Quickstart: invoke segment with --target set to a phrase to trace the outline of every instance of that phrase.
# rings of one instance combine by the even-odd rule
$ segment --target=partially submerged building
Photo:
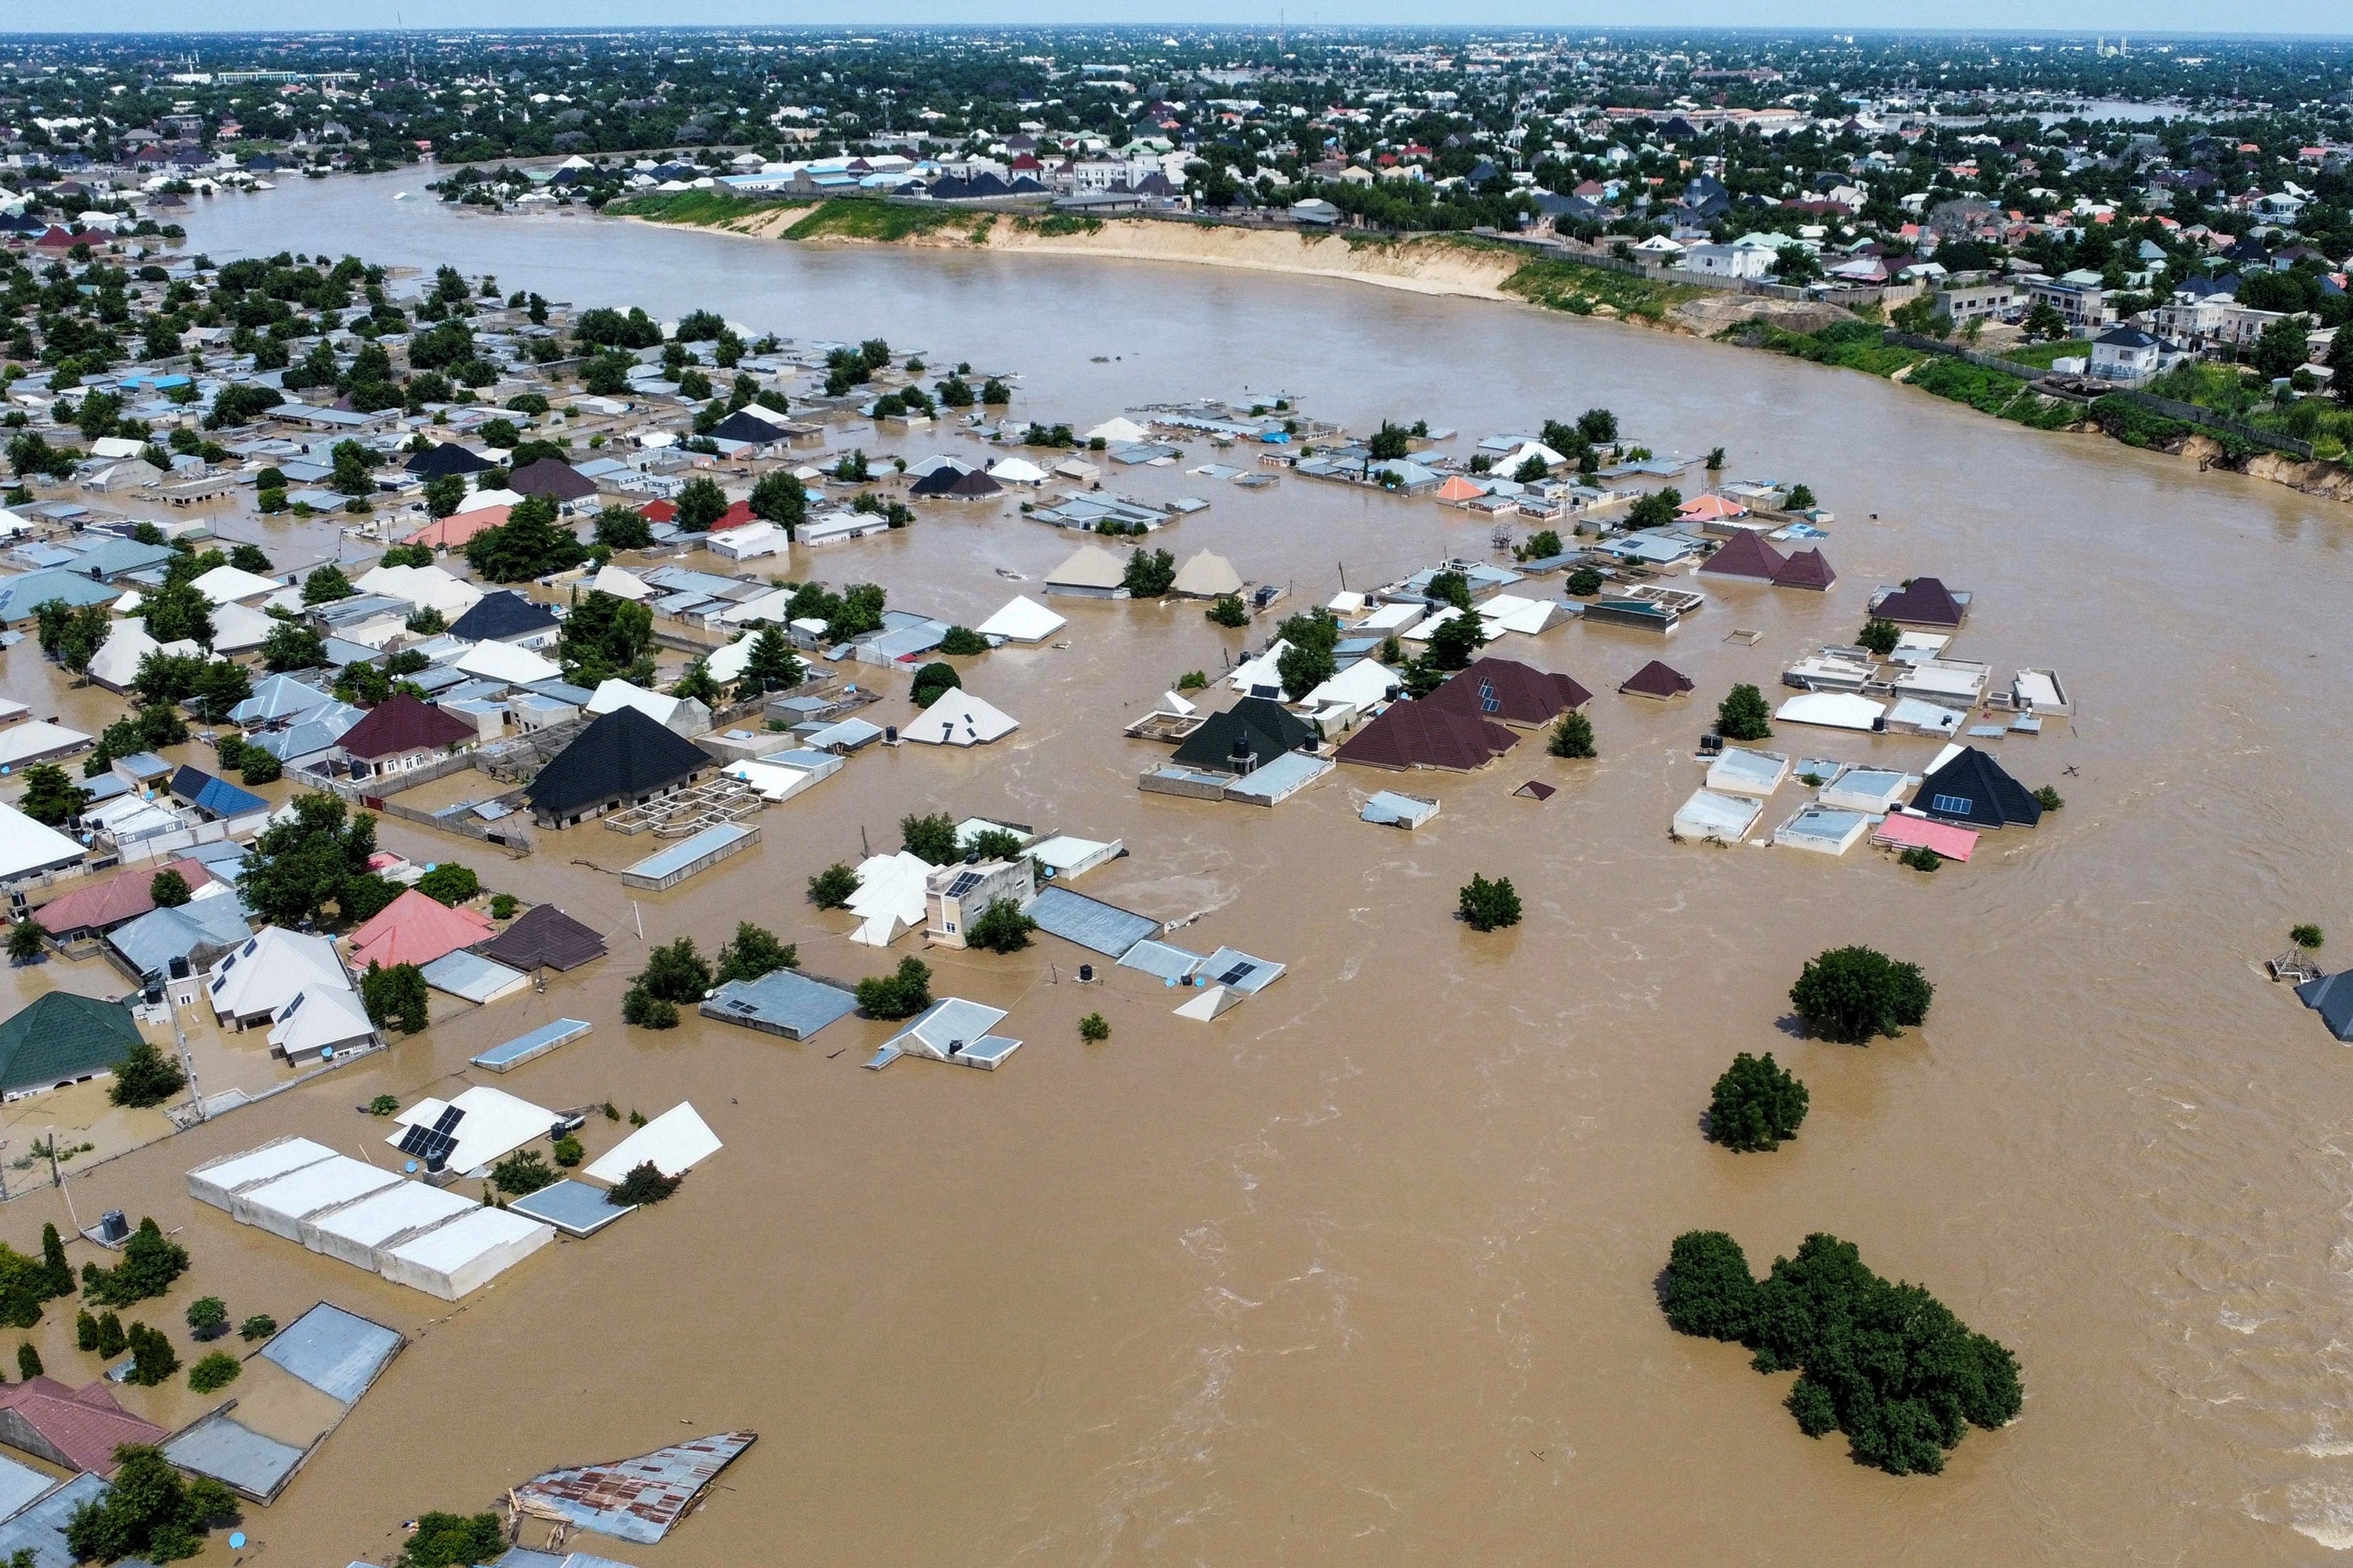
[[[88,1080],[112,1070],[142,1039],[126,1005],[54,990],[42,994],[0,1025],[0,1099],[14,1100]]]
[[[1392,769],[1431,768],[1467,773],[1484,766],[1519,742],[1518,733],[1501,723],[1424,700],[1396,702],[1343,742],[1336,754],[1341,763]]]
[[[2011,826],[2036,826],[2044,809],[2035,796],[2000,767],[1991,756],[1973,746],[1966,746],[1926,773],[1912,803],[1915,808],[1935,818],[1983,831]]]
[[[641,805],[690,784],[716,764],[706,752],[633,707],[623,706],[605,713],[581,731],[533,781],[525,792],[535,819],[546,827],[569,826],[620,807]]]

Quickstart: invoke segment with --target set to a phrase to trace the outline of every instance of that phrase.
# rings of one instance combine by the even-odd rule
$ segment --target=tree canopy
[[[365,812],[352,816],[341,797],[322,791],[295,797],[293,819],[268,826],[255,840],[237,880],[246,903],[263,922],[292,928],[317,919],[356,881],[370,875],[368,862],[376,850],[375,818]],[[364,918],[343,907],[346,918]]]
[[[1894,961],[1867,946],[1854,945],[1826,951],[1807,963],[1789,994],[1793,1008],[1809,1031],[1820,1038],[1863,1046],[1878,1036],[1899,1037],[1904,1027],[1922,1024],[1933,998],[1934,987],[1916,964]]]
[[[513,506],[504,524],[481,531],[468,541],[463,550],[470,565],[487,581],[501,583],[526,581],[575,566],[588,559],[588,551],[570,527],[561,525],[556,503],[545,497],[532,496]]]
[[[1715,1083],[1708,1117],[1708,1134],[1714,1141],[1738,1152],[1758,1152],[1775,1150],[1782,1140],[1794,1138],[1808,1111],[1810,1095],[1802,1083],[1777,1063],[1769,1052],[1760,1058],[1745,1052],[1736,1055],[1733,1064]]]

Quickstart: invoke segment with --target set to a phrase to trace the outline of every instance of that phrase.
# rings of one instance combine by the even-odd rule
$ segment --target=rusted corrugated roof
[[[661,1541],[719,1473],[757,1440],[754,1432],[736,1431],[700,1438],[635,1458],[545,1472],[514,1489],[519,1502],[560,1513],[579,1526],[623,1540],[649,1544]]]

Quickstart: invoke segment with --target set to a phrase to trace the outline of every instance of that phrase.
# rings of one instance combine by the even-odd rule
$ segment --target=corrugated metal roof
[[[575,1180],[564,1180],[510,1203],[509,1210],[546,1223],[567,1235],[581,1238],[590,1235],[631,1211],[637,1205],[610,1204],[607,1189]]]
[[[1146,940],[1136,943],[1117,960],[1118,965],[1137,970],[1166,980],[1182,981],[1188,979],[1204,961],[1202,956],[1174,945],[1152,940]]]
[[[251,1430],[227,1415],[216,1411],[165,1443],[163,1451],[173,1465],[195,1474],[218,1479],[243,1496],[265,1500],[275,1498],[301,1462],[306,1450]]]
[[[1042,931],[1113,959],[1120,958],[1140,942],[1161,935],[1163,923],[1062,888],[1050,888],[1041,892],[1026,910]]]
[[[354,1404],[406,1342],[398,1331],[322,1301],[273,1337],[259,1353],[297,1378],[345,1405]]]
[[[788,968],[749,981],[730,981],[698,1007],[703,1016],[779,1034],[796,1040],[807,1039],[827,1026],[855,1010],[858,1002],[852,993],[801,974]]]
[[[633,1458],[545,1472],[514,1489],[519,1499],[548,1507],[583,1527],[619,1539],[649,1544],[658,1542],[677,1524],[704,1489],[756,1439],[756,1432],[740,1431],[713,1435]]]

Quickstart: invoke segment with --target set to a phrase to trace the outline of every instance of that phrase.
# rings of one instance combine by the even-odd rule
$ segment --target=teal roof
[[[9,1093],[57,1084],[114,1067],[142,1037],[128,1009],[122,1003],[103,1001],[64,992],[52,992],[39,997],[0,1026],[0,1092]]]

